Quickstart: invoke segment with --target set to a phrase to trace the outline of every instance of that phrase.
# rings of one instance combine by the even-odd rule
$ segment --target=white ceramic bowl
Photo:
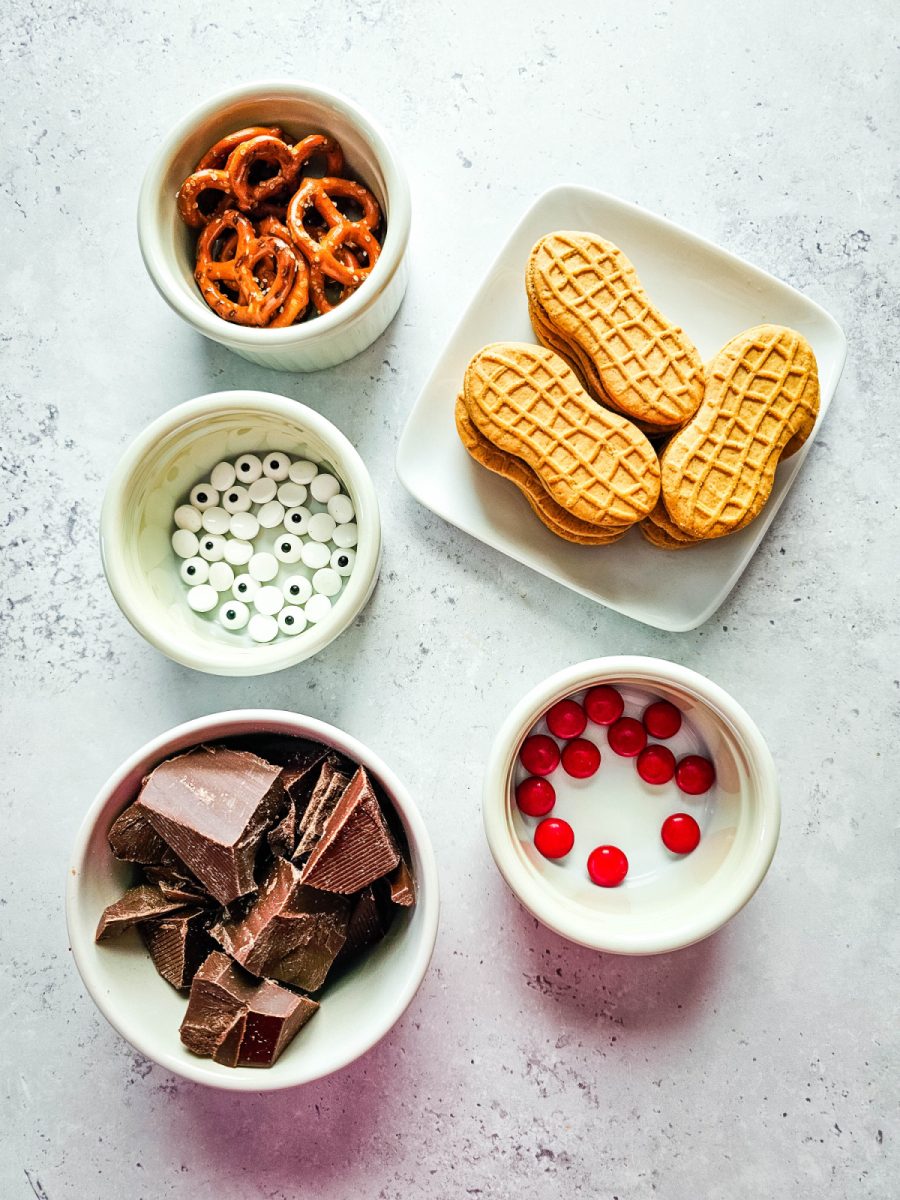
[[[110,1024],[141,1053],[178,1075],[203,1084],[238,1091],[277,1090],[313,1081],[344,1067],[374,1046],[400,1018],[420,986],[430,961],[437,933],[439,909],[437,869],[428,832],[407,789],[379,757],[351,736],[321,721],[287,712],[264,710],[244,710],[207,716],[176,727],[145,745],[127,760],[102,787],[77,836],[67,880],[66,905],[69,938],[76,965],[91,996]],[[257,732],[284,733],[321,740],[367,768],[383,785],[403,826],[417,888],[416,906],[398,913],[386,938],[324,991],[320,1010],[270,1069],[230,1068],[190,1054],[180,1042],[179,1028],[186,1007],[184,998],[159,977],[136,932],[132,931],[112,943],[96,944],[93,939],[100,912],[131,883],[131,867],[113,858],[106,836],[117,815],[136,797],[143,777],[163,759],[204,741]]]
[[[410,223],[410,195],[406,174],[377,124],[358,107],[337,93],[294,80],[255,81],[216,95],[189,113],[164,139],[145,175],[138,204],[138,233],[142,257],[155,286],[171,307],[200,333],[259,365],[286,371],[312,371],[335,365],[361,352],[384,331],[397,312],[408,282],[407,252]],[[176,192],[203,153],[221,137],[242,127],[277,124],[298,138],[312,132],[325,132],[340,140],[349,168],[373,192],[385,215],[386,233],[380,257],[364,285],[331,312],[297,326],[275,329],[236,326],[217,316],[204,302],[193,278],[196,232],[183,224],[176,209]]]
[[[318,653],[354,621],[372,594],[380,568],[381,526],[375,489],[362,459],[346,437],[320,414],[286,397],[255,391],[234,391],[208,394],[177,406],[146,428],[126,450],[109,481],[101,516],[101,552],[107,579],[119,607],[138,632],[170,658],[193,669],[221,675],[258,675],[289,667]],[[186,589],[178,574],[179,563],[170,545],[174,508],[219,460],[261,450],[277,450],[325,462],[341,480],[354,504],[359,535],[355,565],[328,616],[296,637],[279,637],[269,644],[253,644],[245,629],[240,635],[221,627],[215,619],[194,613],[186,603]]]
[[[585,661],[551,676],[525,696],[504,723],[492,747],[484,786],[483,813],[487,840],[496,863],[509,887],[536,918],[564,937],[597,950],[634,955],[667,952],[693,944],[719,929],[748,902],[765,876],[776,847],[780,822],[780,802],[774,762],[760,732],[746,712],[720,687],[688,668],[653,658],[622,656]],[[633,711],[652,698],[670,699],[684,714],[682,754],[705,750],[716,766],[716,786],[706,797],[677,797],[669,807],[660,809],[660,791],[640,782],[631,759],[619,759],[607,748],[605,730],[590,723],[584,736],[598,743],[603,761],[598,774],[570,799],[588,828],[585,842],[575,818],[576,846],[565,860],[549,861],[536,852],[531,839],[536,820],[522,816],[515,803],[514,784],[518,752],[526,736],[555,702],[585,688],[604,683],[620,686]],[[585,857],[595,844],[619,844],[631,861],[636,847],[642,864],[617,888],[601,888],[590,882]],[[698,848],[677,860],[659,842],[659,814],[678,810],[695,814],[704,833]],[[558,802],[551,815],[566,817]]]

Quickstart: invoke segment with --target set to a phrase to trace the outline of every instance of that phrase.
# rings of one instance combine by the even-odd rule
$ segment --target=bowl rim
[[[344,1068],[374,1047],[401,1018],[421,985],[430,964],[437,937],[440,907],[438,870],[431,839],[423,819],[408,789],[380,756],[352,735],[318,718],[276,709],[237,709],[214,713],[184,722],[160,734],[132,753],[105,781],[81,822],[70,856],[66,877],[65,904],[67,930],[72,956],[90,997],[111,1026],[144,1056],[181,1077],[214,1088],[240,1092],[276,1091],[312,1082]],[[76,917],[90,838],[111,802],[112,795],[143,761],[160,760],[188,745],[202,743],[216,725],[229,727],[212,735],[218,738],[253,732],[286,733],[318,739],[332,745],[372,771],[386,789],[403,822],[408,839],[418,859],[416,912],[421,913],[418,945],[408,979],[364,1043],[339,1052],[328,1069],[311,1072],[279,1070],[282,1060],[269,1070],[212,1069],[204,1058],[183,1061],[149,1041],[117,1006],[112,993],[105,991],[99,971],[92,965],[86,942],[79,937]]]
[[[342,94],[319,85],[283,78],[254,80],[216,93],[191,109],[163,137],[143,176],[137,207],[138,242],[145,266],[157,290],[179,315],[206,336],[250,349],[271,349],[312,344],[354,322],[378,299],[400,266],[408,246],[411,219],[411,202],[408,178],[381,126],[364,110]],[[277,329],[248,327],[227,322],[202,303],[190,304],[172,270],[161,234],[162,225],[155,208],[170,161],[196,126],[226,107],[240,102],[278,96],[327,104],[334,108],[365,135],[384,175],[386,204],[390,211],[385,239],[379,258],[364,284],[339,306],[309,322]]]
[[[128,621],[151,645],[179,664],[211,674],[246,676],[262,675],[293,666],[320,652],[350,626],[368,602],[379,574],[382,542],[381,523],[376,489],[363,460],[348,438],[324,416],[300,402],[278,394],[249,389],[236,389],[197,396],[165,412],[137,435],[121,455],[109,479],[103,501],[99,528],[102,565],[113,597]],[[217,646],[211,640],[207,650],[189,649],[176,637],[171,636],[164,625],[149,616],[125,566],[121,517],[127,485],[146,455],[160,441],[177,432],[179,428],[200,418],[253,410],[284,419],[287,424],[305,429],[335,452],[335,466],[357,492],[361,509],[371,515],[359,525],[356,562],[340,600],[327,617],[295,638],[286,638],[256,647],[241,646],[241,659],[223,663]]]
[[[496,866],[514,895],[533,916],[564,938],[598,951],[628,955],[660,954],[687,947],[711,935],[738,913],[753,896],[766,874],[777,847],[781,812],[777,773],[770,750],[752,718],[724,689],[696,671],[671,661],[646,656],[618,655],[586,660],[556,672],[537,684],[517,703],[502,724],[491,747],[484,778],[482,805],[485,834]],[[666,683],[686,689],[731,724],[744,740],[758,777],[759,830],[738,883],[728,893],[726,902],[713,907],[708,913],[677,925],[662,936],[604,928],[601,921],[592,921],[564,901],[551,886],[538,882],[525,868],[511,840],[506,819],[507,788],[517,746],[534,722],[557,700],[594,683],[613,683],[624,678],[629,681]]]

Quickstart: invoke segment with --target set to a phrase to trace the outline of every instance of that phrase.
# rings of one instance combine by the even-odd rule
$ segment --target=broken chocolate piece
[[[176,862],[175,856],[148,821],[146,813],[141,810],[137,804],[133,803],[121,813],[108,832],[108,840],[114,855],[120,860],[144,864],[163,864]]]
[[[400,862],[395,870],[388,878],[390,890],[390,899],[393,904],[404,907],[409,907],[415,904],[415,885],[410,868],[405,859],[402,855]]]
[[[99,922],[95,936],[95,941],[99,942],[118,935],[142,922],[173,913],[184,907],[183,903],[170,901],[164,897],[157,886],[148,884],[140,884],[127,890],[121,898],[104,909]]]
[[[268,827],[283,814],[286,798],[278,779],[282,769],[250,753],[219,746],[203,746],[161,763],[146,780],[137,803],[154,829],[220,903],[225,904],[255,889],[254,866],[257,848]]]
[[[193,908],[158,920],[148,921],[140,926],[141,935],[159,974],[178,990],[188,989],[197,970],[215,947],[208,933],[209,914],[198,908]]]
[[[299,840],[293,857],[296,862],[304,855],[312,851],[322,836],[328,819],[334,811],[350,780],[348,776],[337,770],[331,764],[326,763],[299,826]]]
[[[246,1031],[248,1016],[248,1011],[244,1009],[236,1015],[230,1027],[221,1038],[212,1054],[214,1061],[231,1068],[239,1066],[241,1045]]]
[[[297,844],[298,834],[298,815],[296,802],[289,797],[289,803],[287,811],[281,821],[270,830],[267,840],[270,851],[273,855],[288,859],[292,857]]]
[[[360,767],[344,792],[336,808],[327,822],[322,836],[303,869],[300,881],[313,887],[344,894],[356,892],[396,867],[400,860],[398,847],[387,825],[365,768]]]
[[[355,898],[349,921],[346,940],[339,957],[341,963],[348,961],[379,941],[384,937],[391,923],[390,904],[379,898],[373,888],[369,885]]]

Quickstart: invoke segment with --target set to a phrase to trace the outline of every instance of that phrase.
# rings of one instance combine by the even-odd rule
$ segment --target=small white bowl
[[[424,979],[435,944],[439,912],[438,872],[428,831],[406,788],[377,755],[345,732],[313,718],[273,710],[242,710],[206,716],[179,726],[152,740],[128,759],[102,787],[78,832],[67,880],[66,907],[69,937],[75,963],[91,996],[106,1019],[138,1051],[167,1070],[198,1083],[236,1091],[278,1090],[314,1081],[344,1067],[371,1049],[401,1017]],[[114,943],[95,944],[94,935],[100,914],[131,882],[132,868],[113,857],[106,838],[113,821],[136,796],[145,775],[164,759],[204,741],[257,732],[282,733],[323,741],[367,768],[382,784],[400,820],[407,839],[417,891],[416,905],[398,913],[386,938],[324,991],[320,1010],[270,1069],[230,1068],[190,1054],[180,1041],[179,1030],[186,999],[159,977],[137,933],[132,930]]]
[[[484,787],[483,812],[487,841],[500,872],[519,900],[536,918],[565,938],[597,950],[632,955],[663,953],[691,945],[718,930],[748,902],[766,874],[777,844],[780,821],[778,782],[772,757],[754,721],[722,688],[684,666],[652,658],[621,656],[585,661],[553,675],[527,694],[505,721],[491,749]],[[617,808],[617,770],[633,770],[633,760],[618,759],[606,746],[605,730],[589,722],[585,737],[599,743],[603,760],[593,794],[584,787],[584,822],[595,840],[605,820],[626,832],[632,843],[619,845],[627,854],[640,836],[651,839],[642,848],[645,869],[616,888],[597,887],[589,879],[585,865],[587,852],[598,842],[580,840],[576,820],[576,846],[565,860],[550,861],[540,855],[531,843],[535,820],[521,815],[514,800],[514,779],[519,750],[525,738],[556,701],[598,684],[618,685],[637,706],[655,697],[670,700],[683,712],[688,754],[704,749],[716,766],[716,786],[708,797],[680,797],[669,810],[694,811],[704,830],[699,847],[681,859],[668,854],[659,843],[658,796],[645,784],[643,801],[623,775],[622,805]],[[596,821],[601,803],[612,803],[608,817]],[[600,842],[621,842],[600,835]]]
[[[362,459],[346,437],[326,418],[293,400],[265,392],[231,391],[198,397],[172,409],[146,428],[126,450],[109,481],[101,515],[101,552],[107,580],[118,605],[136,630],[158,649],[180,664],[212,674],[235,676],[266,674],[297,664],[322,650],[356,619],[372,595],[380,568],[381,528],[375,488]],[[257,644],[220,626],[216,620],[196,614],[187,606],[187,589],[178,575],[179,562],[170,545],[174,509],[220,460],[259,450],[277,450],[326,462],[342,482],[354,504],[359,535],[353,570],[327,617],[295,637],[279,637],[269,644]]]
[[[286,371],[315,371],[344,361],[363,351],[384,331],[398,310],[408,282],[407,252],[411,214],[409,185],[404,171],[379,126],[357,106],[339,94],[309,84],[286,80],[251,82],[215,95],[188,114],[164,139],[143,180],[138,207],[138,236],[143,259],[156,288],[171,307],[200,333],[259,365]],[[278,125],[297,138],[316,131],[330,134],[340,141],[350,170],[373,192],[385,215],[386,233],[379,259],[363,286],[331,312],[293,327],[273,329],[238,326],[219,317],[204,303],[193,276],[196,231],[186,227],[177,213],[176,198],[179,187],[206,150],[224,135],[250,125]]]

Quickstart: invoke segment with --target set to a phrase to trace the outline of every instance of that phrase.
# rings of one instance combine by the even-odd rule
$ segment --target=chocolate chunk
[[[400,860],[398,847],[387,825],[366,771],[360,766],[325,826],[322,836],[302,871],[301,882],[316,888],[346,894],[358,891],[395,868]]]
[[[158,973],[174,987],[181,990],[189,987],[196,972],[207,957],[215,948],[208,932],[209,915],[200,908],[192,908],[159,920],[149,921],[141,925],[140,930]]]
[[[246,751],[237,751],[221,746],[203,746],[160,764],[145,781],[138,804],[155,830],[195,875],[216,900],[224,905],[255,889],[254,866],[257,848],[268,827],[283,815],[286,799],[278,780],[282,769]]]
[[[377,895],[373,887],[368,886],[355,897],[349,921],[346,941],[339,957],[341,963],[348,961],[384,937],[391,923],[392,915],[389,904]]]
[[[395,870],[388,878],[390,889],[390,899],[395,905],[409,907],[415,904],[415,885],[410,868],[403,856]]]
[[[284,818],[269,834],[268,840],[271,853],[287,858],[294,857],[303,828],[301,823],[308,812],[317,782],[321,777],[321,769],[317,776],[316,771],[326,754],[326,748],[320,746],[316,755],[307,755],[299,768],[296,764],[285,767],[281,780],[289,799],[289,806]],[[329,755],[328,777],[332,776],[339,760],[337,756]]]
[[[130,928],[145,921],[173,913],[184,907],[182,903],[166,899],[157,886],[149,884],[140,884],[128,890],[118,901],[106,907],[101,916],[95,936],[95,941],[99,942],[121,934]]]
[[[212,928],[212,934],[228,954],[253,975],[269,977],[313,992],[321,987],[330,968],[345,941],[350,905],[346,898],[301,885],[299,870],[288,861],[278,858],[261,885],[257,896],[242,919],[221,922]]]
[[[179,865],[165,866],[150,865],[143,867],[146,880],[157,884],[164,896],[169,899],[180,899],[184,904],[207,906],[214,904],[213,900],[198,881],[184,868]]]
[[[176,862],[175,856],[150,824],[144,811],[135,803],[124,810],[112,825],[108,835],[108,840],[114,855],[120,860],[145,864],[163,864]]]
[[[229,1067],[237,1067],[240,1062],[241,1045],[246,1031],[249,1012],[243,1008],[239,1013],[235,1015],[231,1025],[221,1037],[212,1054],[214,1061]]]
[[[328,819],[334,811],[349,782],[349,777],[338,770],[331,761],[326,761],[299,826],[299,840],[293,855],[294,861],[298,861],[300,857],[312,851],[322,836]]]

